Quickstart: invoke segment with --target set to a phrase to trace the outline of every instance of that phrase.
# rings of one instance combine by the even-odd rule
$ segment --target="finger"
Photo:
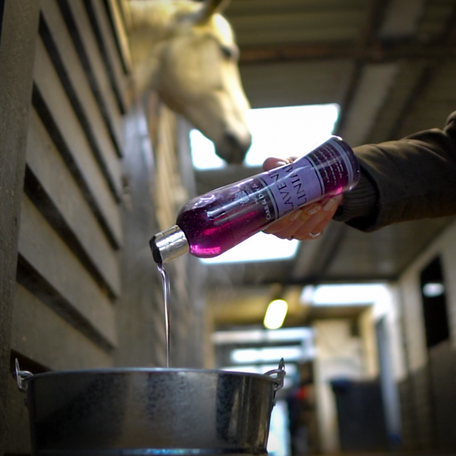
[[[274,157],[269,157],[264,161],[263,165],[263,169],[267,171],[278,167],[287,164],[287,163],[288,162],[283,159],[278,158]]]
[[[284,239],[292,239],[293,234],[302,226],[302,222],[296,219],[291,219],[290,216],[286,222],[280,221],[273,224],[275,226],[267,227],[269,228],[263,231],[268,234],[273,234],[278,237]]]
[[[282,230],[286,230],[296,219],[299,214],[299,213],[296,211],[284,217],[283,217],[267,226],[263,231],[268,234],[276,234],[282,231]]]
[[[293,224],[294,224],[295,230],[308,220],[321,209],[321,205],[318,203],[314,203],[312,204],[301,208],[271,224],[264,231],[268,234],[274,234],[276,235],[289,228]],[[298,224],[293,223],[298,220]]]
[[[278,167],[287,164],[289,164],[296,160],[297,157],[290,157],[285,159],[273,157],[270,157],[264,161],[263,165],[263,169],[267,171]]]
[[[311,233],[318,233],[323,232],[327,225],[332,219],[338,207],[337,201],[331,198],[326,201],[323,206],[321,211],[317,213],[303,225],[294,233],[294,237],[301,240],[305,240],[316,239],[308,235]]]
[[[274,233],[266,233],[269,234],[273,234],[277,237],[281,238],[282,239],[287,239],[289,240],[294,239],[294,233],[300,228],[301,224],[298,222],[294,222],[282,230],[281,230]]]
[[[333,216],[338,206],[338,198],[330,198],[323,203],[325,204],[316,203],[302,208],[296,211],[285,218],[278,221],[269,226],[265,231],[267,234],[273,234],[282,239],[290,239],[294,238],[302,241],[316,239],[308,234],[322,232]]]

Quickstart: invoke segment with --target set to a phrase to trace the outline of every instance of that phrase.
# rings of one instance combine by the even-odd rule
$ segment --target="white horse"
[[[220,14],[229,2],[222,0],[205,0],[204,3],[190,0],[129,0],[129,31],[134,75],[139,94],[148,89],[156,90],[163,101],[168,107],[184,116],[198,129],[215,144],[216,153],[229,163],[241,163],[251,144],[251,135],[246,123],[245,115],[250,106],[243,89],[237,64],[239,52],[234,40],[234,34],[227,20]]]

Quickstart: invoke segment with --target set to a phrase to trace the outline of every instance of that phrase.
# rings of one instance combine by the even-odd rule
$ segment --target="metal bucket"
[[[126,456],[151,455],[217,455],[221,454],[240,455],[250,454],[257,455],[265,454],[269,430],[270,416],[275,402],[276,391],[282,387],[285,373],[283,359],[278,368],[262,375],[218,370],[139,368],[99,369],[52,372],[34,375],[29,372],[21,371],[16,360],[16,377],[19,389],[25,392],[30,422],[33,455],[89,455],[93,456],[118,455]]]

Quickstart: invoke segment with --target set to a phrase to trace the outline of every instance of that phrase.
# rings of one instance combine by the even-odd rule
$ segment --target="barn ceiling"
[[[456,0],[232,0],[225,14],[234,28],[241,54],[240,67],[244,87],[253,108],[328,103],[339,103],[341,111],[335,133],[341,136],[353,146],[369,142],[378,142],[398,138],[423,129],[443,126],[448,115],[456,106]],[[360,233],[334,221],[319,240],[302,243],[295,259],[281,262],[237,264],[233,266],[211,265],[208,269],[208,279],[211,284],[216,327],[261,323],[268,297],[297,290],[310,283],[376,281],[395,280],[410,263],[453,219],[447,218],[394,225],[371,234]],[[231,167],[217,173],[199,172],[196,177],[200,193],[245,176],[247,170]],[[304,324],[307,320],[301,309],[289,315],[288,325]]]

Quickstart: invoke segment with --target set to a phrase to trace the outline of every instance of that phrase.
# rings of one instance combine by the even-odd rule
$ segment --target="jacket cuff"
[[[378,194],[376,188],[370,179],[361,171],[361,176],[359,181],[355,188],[344,194],[343,205],[338,208],[334,217],[334,220],[345,222],[357,218],[369,218],[375,216],[378,199]]]

